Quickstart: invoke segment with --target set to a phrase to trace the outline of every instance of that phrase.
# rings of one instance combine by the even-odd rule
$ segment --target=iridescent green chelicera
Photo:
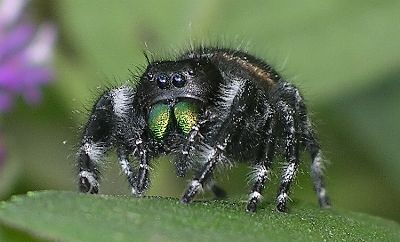
[[[149,116],[148,122],[149,128],[152,134],[155,138],[160,139],[160,140],[164,138],[168,131],[168,129],[172,119],[171,120],[172,113],[170,107],[166,104],[161,103],[154,105],[150,111]]]
[[[193,126],[197,123],[198,119],[198,113],[199,111],[196,105],[190,102],[178,102],[174,107],[174,113],[178,128],[181,130],[183,134],[188,135]]]
[[[150,111],[149,116],[148,122],[149,128],[154,138],[161,140],[164,139],[168,132],[174,117],[176,122],[177,127],[184,135],[188,135],[193,126],[197,123],[198,119],[198,107],[194,104],[190,102],[184,102],[184,101],[176,104],[173,108],[173,114],[172,112],[172,108],[167,104],[160,103],[153,106]]]

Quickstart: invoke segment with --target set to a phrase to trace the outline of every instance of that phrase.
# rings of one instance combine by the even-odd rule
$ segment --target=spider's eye
[[[167,75],[163,74],[159,74],[156,78],[157,86],[158,84],[159,88],[164,89],[168,87],[169,83],[168,84],[168,79]]]
[[[151,73],[147,73],[147,75],[146,76],[149,81],[153,81],[153,77],[155,76]]]
[[[179,73],[172,75],[172,82],[174,86],[179,87],[183,87],[185,85],[186,81],[185,77],[181,74]]]

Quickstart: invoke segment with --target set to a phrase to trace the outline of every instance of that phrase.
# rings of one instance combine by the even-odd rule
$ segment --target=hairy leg
[[[82,140],[78,153],[77,162],[78,169],[79,189],[81,192],[92,193],[98,193],[99,189],[99,184],[100,168],[101,162],[104,157],[106,152],[111,147],[111,134],[113,129],[112,110],[112,98],[110,93],[105,93],[98,101],[93,108],[90,118],[84,129]]]
[[[259,203],[261,202],[262,198],[262,192],[265,187],[265,183],[270,179],[271,168],[275,150],[275,141],[273,133],[275,127],[274,116],[270,107],[267,113],[267,124],[266,135],[267,137],[265,146],[262,152],[261,157],[257,160],[253,166],[253,173],[251,174],[253,183],[249,196],[247,205],[246,210],[250,212],[255,212]]]
[[[282,174],[277,199],[277,209],[280,211],[286,211],[287,203],[289,197],[288,195],[290,187],[295,177],[298,168],[299,162],[299,143],[297,138],[295,118],[294,116],[295,112],[288,104],[283,101],[279,101],[277,105],[278,106],[277,111],[279,110],[281,118],[281,122],[283,125],[284,135],[285,157],[287,164]]]
[[[322,153],[315,130],[312,126],[312,124],[303,98],[296,87],[289,83],[283,83],[282,88],[283,92],[286,92],[290,96],[294,97],[294,107],[296,115],[299,121],[299,125],[298,129],[300,133],[300,140],[310,154],[312,162],[311,167],[311,175],[320,206],[323,208],[330,207],[330,203],[325,186],[324,167],[324,162]]]

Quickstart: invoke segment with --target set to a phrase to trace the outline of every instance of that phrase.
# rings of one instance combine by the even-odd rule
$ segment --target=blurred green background
[[[367,213],[400,221],[400,130],[398,126],[400,120],[400,0],[371,1],[306,0],[298,1],[230,1],[226,0],[184,1],[134,1],[79,0],[73,1],[32,1],[29,10],[41,20],[50,20],[57,24],[59,33],[55,62],[56,80],[44,90],[43,102],[38,107],[31,107],[20,101],[13,112],[2,116],[3,135],[8,151],[6,165],[0,172],[0,198],[6,199],[11,195],[33,190],[51,189],[60,190],[76,190],[74,163],[75,149],[79,136],[78,129],[86,120],[87,112],[96,96],[109,84],[122,83],[129,78],[129,69],[134,70],[136,66],[146,64],[142,51],[147,48],[164,56],[188,45],[190,40],[196,43],[218,42],[233,47],[242,46],[270,63],[287,78],[300,87],[307,100],[320,136],[325,154],[330,163],[327,170],[328,186],[334,207]],[[168,159],[161,159],[154,165],[153,182],[149,195],[180,196],[188,178],[178,180]],[[246,177],[248,167],[240,165],[221,175],[221,183],[231,195],[231,199],[246,199],[247,191]],[[105,166],[102,193],[113,194],[129,194],[128,184],[120,174],[115,158],[112,154]],[[305,158],[292,197],[295,202],[299,200],[316,203],[308,173],[309,161]],[[266,203],[272,202],[277,188],[275,180],[266,190]],[[274,175],[278,176],[280,164],[276,164]]]

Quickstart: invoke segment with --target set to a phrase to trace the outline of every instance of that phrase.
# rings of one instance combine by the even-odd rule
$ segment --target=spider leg
[[[136,185],[136,178],[137,180],[136,174],[133,169],[131,165],[131,163],[129,159],[128,150],[124,148],[123,149],[122,146],[117,149],[117,153],[121,170],[125,175],[127,179],[127,180],[132,188],[132,193],[135,194],[135,190],[134,188]]]
[[[221,100],[217,102],[213,113],[219,113],[218,117],[206,117],[206,119],[214,119],[209,123],[212,123],[213,130],[207,138],[206,136],[206,143],[202,143],[199,148],[204,161],[200,171],[191,182],[189,186],[182,197],[181,201],[184,203],[190,203],[198,191],[202,190],[206,182],[209,181],[213,171],[218,163],[222,163],[227,160],[224,155],[224,151],[229,140],[232,127],[239,120],[236,118],[236,114],[240,102],[239,102],[246,88],[246,82],[242,79],[238,78],[234,79],[234,78],[226,84],[221,85],[220,90],[221,96]]]
[[[289,189],[293,181],[298,168],[299,162],[299,144],[296,131],[296,125],[294,116],[296,112],[288,104],[283,101],[278,101],[277,105],[280,112],[283,125],[284,134],[285,134],[284,140],[285,158],[289,164],[284,168],[282,175],[277,198],[277,209],[282,212],[286,210],[286,206],[288,198]]]
[[[149,186],[149,150],[146,144],[147,139],[145,135],[145,127],[146,125],[144,119],[135,108],[133,104],[134,96],[134,92],[132,88],[124,86],[113,90],[113,98],[115,118],[117,120],[116,127],[119,137],[117,146],[119,146],[117,150],[121,168],[128,180],[132,188],[132,194],[136,196],[142,196]],[[133,155],[139,159],[139,167],[137,171],[134,171],[130,164],[129,157],[130,152],[133,152]],[[128,146],[131,148],[126,148]]]
[[[149,152],[147,148],[141,138],[136,138],[140,135],[134,131],[130,131],[127,133],[133,134],[133,137],[127,140],[133,143],[134,150],[133,153],[139,160],[139,168],[135,171],[131,165],[129,158],[130,151],[123,143],[118,144],[117,152],[120,165],[122,171],[125,175],[132,189],[132,194],[136,196],[141,196],[146,191],[149,186],[149,172],[150,168],[149,161]]]
[[[191,130],[188,135],[186,142],[182,148],[181,152],[177,156],[175,162],[176,172],[178,176],[182,177],[186,175],[187,171],[192,165],[191,157],[190,157],[192,153],[195,148],[196,142],[204,138],[200,132],[200,126],[208,122],[212,118],[210,112],[206,111],[201,121],[193,126]],[[217,199],[222,199],[227,197],[227,194],[225,190],[217,185],[212,181],[210,181],[209,188],[214,194]]]
[[[224,159],[223,153],[222,153],[226,146],[216,144],[215,148],[207,145],[203,145],[203,153],[207,159],[205,164],[200,171],[191,182],[189,186],[182,197],[181,201],[184,203],[190,203],[194,197],[198,192],[198,191],[202,190],[205,184],[210,178],[214,169],[217,165],[219,163]]]
[[[267,138],[268,136],[267,142],[261,153],[261,158],[257,160],[253,167],[253,183],[246,208],[246,211],[251,212],[255,212],[259,203],[261,202],[262,198],[262,192],[265,187],[266,181],[270,179],[271,167],[274,156],[275,148],[275,140],[273,136],[273,131],[275,127],[272,112],[268,112],[267,123]]]
[[[150,159],[149,151],[145,145],[145,141],[141,138],[140,138],[136,140],[136,152],[135,152],[139,158],[140,164],[139,162],[139,167],[137,175],[137,180],[136,187],[132,187],[132,193],[137,196],[142,196],[145,191],[149,188],[150,182],[150,170],[151,168],[149,163]]]
[[[246,208],[246,211],[251,212],[255,212],[259,203],[261,202],[262,198],[262,192],[265,187],[265,185],[266,181],[270,179],[271,167],[272,162],[267,157],[264,161],[264,159],[257,161],[255,165],[253,165],[254,180],[253,185],[250,192]],[[268,149],[267,153],[271,155],[271,153]]]
[[[313,182],[315,191],[317,195],[320,207],[325,208],[329,208],[331,205],[328,195],[326,191],[324,177],[324,162],[321,149],[315,137],[315,135],[311,125],[311,123],[307,117],[306,123],[302,125],[306,131],[306,148],[310,154],[312,160],[311,169],[311,175]]]
[[[175,162],[176,172],[178,176],[182,177],[186,175],[188,169],[191,165],[190,156],[191,153],[194,149],[194,145],[197,138],[202,135],[199,132],[199,124],[197,124],[192,127],[192,129],[189,133],[188,138],[186,143],[183,147],[180,154],[178,154],[176,159]],[[217,199],[222,199],[227,197],[225,190],[218,186],[213,182],[211,183],[213,184],[209,184],[210,189],[214,194]]]
[[[183,146],[179,153],[178,153],[174,162],[175,163],[176,171],[177,176],[182,177],[186,175],[187,171],[192,165],[191,157],[190,157],[192,153],[195,149],[196,142],[198,142],[203,138],[204,138],[200,132],[200,127],[204,125],[206,123],[211,119],[211,115],[209,111],[205,111],[205,113],[200,122],[195,124],[191,129]]]
[[[190,155],[194,147],[195,142],[199,136],[201,136],[200,132],[199,131],[200,127],[199,124],[195,124],[192,128],[188,135],[186,142],[182,148],[181,152],[177,155],[174,163],[175,163],[176,172],[177,176],[182,177],[186,175],[187,171],[191,164],[190,159]]]
[[[129,151],[124,144],[128,141],[125,136],[128,134],[134,134],[142,129],[135,120],[141,120],[134,112],[134,109],[132,104],[134,96],[134,90],[128,86],[123,86],[110,90],[104,93],[97,102],[93,108],[91,115],[88,122],[85,127],[81,144],[78,154],[79,184],[79,188],[81,192],[98,193],[99,182],[99,166],[106,153],[113,145],[117,147],[118,157],[122,171],[126,175],[129,182],[132,187],[136,184],[136,177],[128,159],[129,155]],[[129,118],[134,120],[127,122]]]
[[[98,101],[94,107],[88,122],[85,127],[81,144],[78,153],[77,161],[79,174],[78,173],[79,183],[79,189],[81,192],[92,193],[98,193],[99,189],[99,178],[100,174],[99,169],[100,164],[105,154],[109,149],[111,145],[111,133],[113,128],[112,113],[112,98],[110,93],[105,93]]]
[[[297,88],[295,88],[291,83],[286,83],[283,85],[285,91],[291,93],[291,95],[295,97],[295,104],[294,104],[299,121],[299,127],[301,134],[301,141],[307,150],[310,154],[312,162],[311,167],[311,175],[313,182],[315,191],[317,195],[320,207],[325,208],[330,207],[330,203],[329,198],[326,191],[324,179],[324,162],[322,152],[318,141],[317,136],[313,128],[308,114],[307,113],[307,109],[303,99]]]

